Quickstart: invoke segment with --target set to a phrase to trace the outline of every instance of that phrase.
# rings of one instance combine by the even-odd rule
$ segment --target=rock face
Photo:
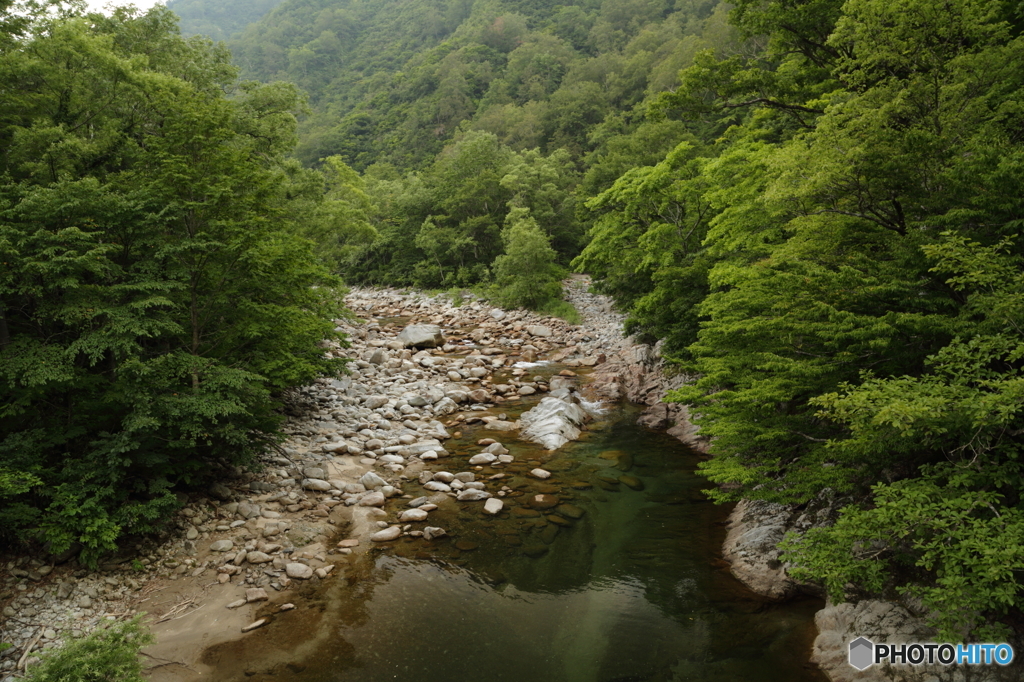
[[[439,326],[435,325],[407,325],[397,337],[398,341],[402,342],[406,348],[414,347],[419,348],[433,348],[442,346],[446,342]]]
[[[744,500],[739,502],[730,516],[729,529],[723,548],[723,558],[731,564],[733,574],[748,587],[759,594],[776,599],[784,599],[796,593],[797,585],[788,577],[779,559],[778,543],[788,529],[790,510],[787,506],[759,501]]]
[[[580,427],[590,420],[591,416],[579,403],[573,394],[566,392],[566,397],[548,396],[542,399],[540,403],[522,415],[520,419],[520,437],[538,443],[550,450],[556,450],[567,442],[577,439],[581,432]]]
[[[814,642],[811,661],[820,666],[833,682],[963,682],[1009,682],[1021,679],[1019,666],[971,666],[969,676],[965,677],[963,666],[887,664],[873,665],[862,671],[858,671],[848,664],[849,643],[859,637],[865,637],[875,643],[895,644],[935,642],[935,630],[927,626],[923,618],[917,617],[900,604],[877,600],[864,600],[855,605],[850,603],[830,604],[816,614],[815,621],[819,633]]]

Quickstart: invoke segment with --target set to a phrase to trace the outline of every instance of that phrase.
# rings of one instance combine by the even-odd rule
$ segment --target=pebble
[[[492,497],[487,499],[484,505],[484,511],[489,514],[496,515],[502,511],[504,504],[502,500],[498,498]]]
[[[270,598],[263,588],[248,588],[246,591],[246,595],[245,599],[247,603],[250,603],[258,601],[266,601]]]
[[[417,522],[426,520],[428,517],[428,512],[418,508],[412,508],[404,511],[399,518],[399,521],[404,522]]]
[[[398,526],[391,526],[391,527],[381,530],[371,535],[370,539],[375,542],[384,542],[397,539],[401,534],[401,528]]]
[[[296,562],[288,563],[285,567],[286,575],[290,578],[294,579],[307,580],[313,576],[313,569],[308,565]]]

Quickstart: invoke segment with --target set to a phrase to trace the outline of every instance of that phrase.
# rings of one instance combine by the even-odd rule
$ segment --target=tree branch
[[[757,104],[763,104],[769,107],[776,108],[784,110],[801,111],[809,113],[822,114],[823,110],[811,108],[800,105],[787,104],[763,97],[760,97],[743,102],[722,104],[723,108],[736,108],[750,106]]]

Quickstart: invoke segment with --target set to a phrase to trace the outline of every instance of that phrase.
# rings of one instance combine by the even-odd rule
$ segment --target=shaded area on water
[[[483,516],[481,502],[457,505],[431,513],[431,524],[447,528],[454,537],[434,543],[408,537],[386,549],[374,548],[305,607],[279,615],[269,627],[207,653],[207,662],[215,666],[214,678],[308,682],[419,680],[462,682],[476,679],[561,682],[603,682],[695,680],[711,682],[821,682],[825,676],[807,666],[816,600],[770,605],[743,588],[718,562],[727,510],[709,504],[698,491],[708,483],[694,473],[699,457],[673,438],[636,427],[634,408],[615,409],[583,442],[571,444],[552,456],[528,444],[508,445],[519,461],[539,460],[557,476],[546,483],[513,476],[508,483],[528,495],[551,492],[586,512],[578,521],[515,508],[498,519]],[[625,469],[641,483],[642,491],[612,483]],[[473,449],[442,462],[451,472],[470,469],[462,460]]]

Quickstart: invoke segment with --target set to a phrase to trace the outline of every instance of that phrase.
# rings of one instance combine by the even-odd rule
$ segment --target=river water
[[[551,454],[531,445],[505,442],[517,459],[504,481],[522,497],[509,498],[500,518],[484,516],[481,502],[452,504],[431,513],[430,524],[446,528],[452,537],[435,541],[407,538],[369,550],[322,587],[307,586],[298,610],[277,615],[267,627],[206,653],[215,680],[322,682],[430,681],[561,682],[823,682],[826,678],[807,663],[814,631],[812,617],[822,602],[809,599],[779,605],[761,600],[731,577],[719,558],[727,510],[709,503],[699,491],[708,483],[694,473],[700,456],[670,437],[636,426],[636,408],[624,405],[606,411],[580,441]],[[555,494],[573,514],[563,515],[516,505],[538,493]],[[449,444],[454,456],[439,463],[452,472],[471,470],[465,460],[481,448]],[[520,475],[539,463],[555,474],[544,483]],[[469,427],[461,441],[467,444],[495,433]],[[405,491],[418,495],[418,485],[408,484]]]

